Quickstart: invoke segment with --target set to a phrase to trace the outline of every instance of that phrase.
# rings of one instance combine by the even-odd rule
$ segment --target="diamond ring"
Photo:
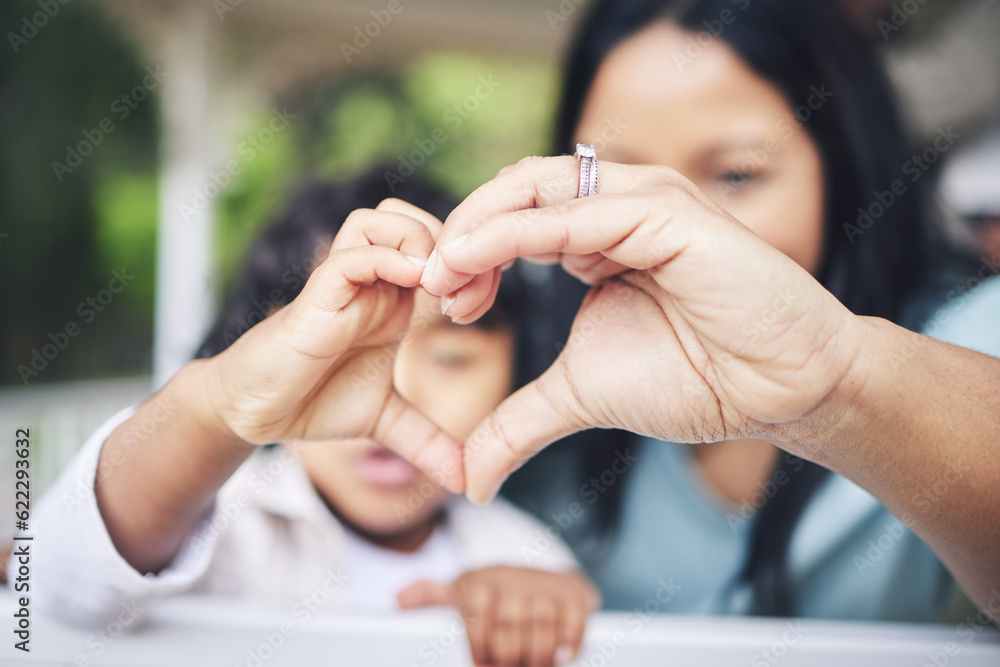
[[[586,197],[597,194],[598,188],[598,167],[595,150],[593,145],[585,144],[580,143],[576,145],[576,151],[573,156],[580,159],[580,181],[578,198]]]

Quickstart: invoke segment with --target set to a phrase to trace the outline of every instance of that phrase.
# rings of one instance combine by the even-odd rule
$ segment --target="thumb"
[[[594,425],[583,407],[576,398],[561,356],[544,374],[510,396],[478,425],[466,442],[464,451],[465,487],[468,498],[475,503],[487,503],[496,495],[502,482],[514,471],[544,447],[561,438]]]
[[[430,581],[420,581],[400,591],[397,596],[398,605],[402,609],[409,609],[429,606],[452,605],[456,604],[456,598],[454,594],[453,584],[446,584]]]
[[[394,390],[392,391],[378,417],[373,434],[376,440],[393,450],[419,468],[435,482],[453,492],[460,493],[465,490],[461,445]]]

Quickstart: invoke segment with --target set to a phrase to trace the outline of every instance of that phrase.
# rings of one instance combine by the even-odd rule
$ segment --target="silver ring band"
[[[598,190],[598,167],[595,149],[591,144],[576,144],[576,151],[573,156],[580,160],[580,178],[578,198],[586,197],[597,194]]]

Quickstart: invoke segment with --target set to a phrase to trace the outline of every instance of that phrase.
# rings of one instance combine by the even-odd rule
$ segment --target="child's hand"
[[[396,344],[407,329],[413,308],[413,293],[442,224],[431,215],[399,200],[387,200],[374,210],[355,210],[343,225],[325,261],[315,269],[298,297],[249,331],[224,352],[206,362],[211,410],[222,426],[246,442],[261,444],[290,440],[317,440],[367,436],[392,448],[448,488],[459,493],[464,487],[460,445],[399,395],[392,384]]]
[[[404,609],[438,605],[453,605],[460,608],[464,618],[473,660],[477,665],[542,667],[569,661],[576,655],[582,642],[587,616],[601,605],[600,595],[588,579],[580,573],[558,573],[510,567],[492,567],[466,573],[450,584],[419,582],[401,592],[398,597],[400,607]]]

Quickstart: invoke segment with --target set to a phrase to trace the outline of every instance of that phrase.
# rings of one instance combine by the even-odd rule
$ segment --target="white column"
[[[154,386],[159,387],[191,358],[209,324],[213,308],[212,289],[212,245],[214,200],[204,196],[212,156],[211,87],[211,23],[215,18],[208,3],[178,3],[162,28],[161,54],[163,67],[168,73],[161,91],[161,168],[159,186],[158,256],[153,359]]]

